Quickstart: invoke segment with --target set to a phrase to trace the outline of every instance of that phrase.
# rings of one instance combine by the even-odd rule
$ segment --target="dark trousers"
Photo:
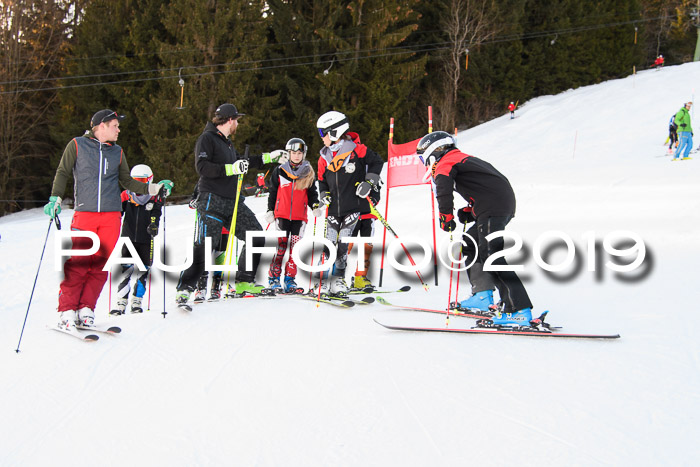
[[[476,262],[468,271],[469,278],[472,283],[472,292],[476,292],[493,289],[493,284],[498,289],[500,297],[504,304],[504,311],[510,313],[526,308],[531,308],[532,304],[522,283],[514,271],[495,271],[489,272],[483,271],[483,265],[488,257],[504,249],[504,240],[502,236],[487,242],[486,237],[492,233],[504,230],[513,216],[486,217],[481,215],[467,232],[477,243],[478,252]],[[475,254],[473,245],[470,240],[466,239],[467,247],[463,247],[463,252],[468,264],[473,260]],[[499,257],[490,264],[499,266],[507,266],[506,258]]]
[[[205,238],[210,236],[213,250],[217,248],[221,240],[222,228],[230,226],[236,199],[222,197],[209,193],[200,193],[197,202],[198,219],[197,232],[193,249],[193,263],[189,268],[182,272],[176,289],[194,291],[199,278],[205,270]],[[235,237],[245,242],[246,231],[262,231],[262,228],[252,211],[240,199],[238,207],[235,231]],[[252,264],[247,264],[246,257],[246,246],[245,244],[239,257],[236,281],[243,282],[254,282],[261,256],[260,252],[252,255]],[[253,242],[254,247],[263,247],[265,243],[264,238],[257,237]]]

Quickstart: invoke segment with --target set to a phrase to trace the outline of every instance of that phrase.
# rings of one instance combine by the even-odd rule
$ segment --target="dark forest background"
[[[385,157],[390,117],[396,118],[395,141],[406,142],[427,133],[427,106],[433,105],[434,128],[449,131],[466,129],[505,113],[509,103],[621,77],[649,67],[660,53],[669,65],[692,61],[698,28],[692,16],[697,0],[432,0],[428,2],[416,0],[74,0],[5,0],[0,9],[0,215],[45,204],[57,164],[68,140],[85,132],[93,112],[107,107],[127,115],[119,139],[131,166],[142,162],[151,166],[157,180],[167,178],[176,182],[174,195],[189,196],[196,181],[193,144],[219,103],[232,102],[245,114],[234,141],[240,152],[249,144],[252,153],[282,148],[290,137],[301,137],[310,145],[309,159],[315,162],[321,143],[315,128],[316,119],[328,109],[345,112],[364,143]]]

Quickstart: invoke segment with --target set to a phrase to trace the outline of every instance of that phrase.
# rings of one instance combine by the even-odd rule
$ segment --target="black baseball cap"
[[[237,118],[245,115],[246,114],[239,113],[235,105],[228,103],[226,103],[221,105],[217,108],[215,112],[215,116],[225,118]]]
[[[120,115],[115,111],[109,109],[105,109],[99,111],[95,113],[91,119],[91,128],[97,126],[101,123],[104,123],[114,119],[118,119],[120,121],[124,119],[126,115]]]

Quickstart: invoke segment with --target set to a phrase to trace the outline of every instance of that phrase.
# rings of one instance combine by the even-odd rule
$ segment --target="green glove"
[[[247,173],[249,163],[246,159],[241,159],[232,164],[225,164],[225,172],[227,176],[239,175]]]
[[[266,164],[270,163],[275,162],[282,164],[288,160],[289,160],[289,153],[284,150],[276,150],[269,153],[263,153],[262,155],[263,163]]]
[[[159,182],[158,181],[158,185],[162,185],[165,191],[164,196],[164,197],[168,197],[171,193],[174,186],[174,183],[171,181],[166,179]]]
[[[51,196],[48,203],[44,206],[44,213],[54,219],[56,215],[60,214],[61,210],[61,198],[56,196]]]

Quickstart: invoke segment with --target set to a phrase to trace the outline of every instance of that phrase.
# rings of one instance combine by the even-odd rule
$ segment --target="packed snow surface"
[[[465,152],[488,160],[512,181],[519,210],[507,229],[523,238],[524,248],[507,256],[510,262],[524,265],[522,275],[537,313],[550,309],[549,321],[571,332],[620,333],[618,341],[580,340],[389,331],[372,322],[445,327],[446,316],[396,310],[376,304],[345,310],[296,298],[234,300],[196,305],[190,314],[174,307],[176,273],[168,277],[164,299],[162,273],[154,274],[149,312],[110,319],[107,287],[103,292],[96,312],[98,321],[116,323],[124,329],[120,336],[102,335],[98,342],[86,343],[46,328],[57,321],[57,293],[62,274],[55,269],[55,230],[51,230],[19,353],[15,353],[49,222],[40,208],[0,218],[0,275],[6,291],[0,316],[1,369],[0,465],[135,465],[339,466],[396,465],[582,465],[698,465],[700,461],[700,340],[696,328],[700,248],[700,157],[673,163],[664,146],[670,116],[694,96],[700,81],[700,63],[690,63],[535,99],[519,107],[514,120],[504,116],[459,134],[459,146]],[[391,189],[387,219],[400,238],[432,240],[430,190],[425,186]],[[383,289],[412,285],[411,292],[383,295],[394,303],[444,309],[449,300],[450,274],[440,265],[439,286],[435,286],[431,263],[422,270],[432,287],[424,292],[414,273],[399,273],[385,263]],[[181,262],[192,237],[193,213],[186,205],[168,206],[165,218],[169,265]],[[604,242],[623,248],[626,234],[644,243],[646,256],[640,267],[630,272],[614,272]],[[534,260],[538,254],[554,265],[566,260],[565,236],[575,245],[573,264],[559,272],[546,273]],[[266,199],[247,198],[245,202],[262,216]],[[465,273],[460,274],[459,299],[470,295]],[[377,283],[381,256],[374,254],[370,277]],[[470,327],[474,320],[452,317],[449,327]],[[270,254],[266,254],[257,278],[265,281]],[[402,121],[397,122],[395,141],[402,142]],[[299,284],[308,288],[308,274],[299,273]],[[64,230],[73,211],[63,210]],[[378,223],[375,234],[379,244],[383,232]],[[627,265],[637,254],[616,261]]]

